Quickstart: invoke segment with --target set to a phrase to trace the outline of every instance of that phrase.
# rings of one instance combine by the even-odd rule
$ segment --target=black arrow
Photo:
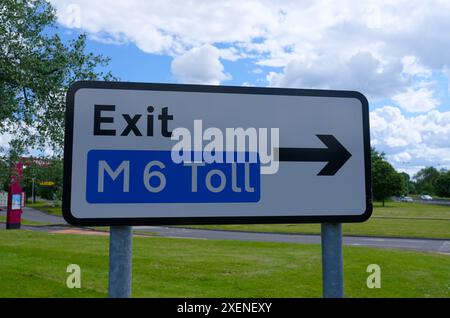
[[[328,148],[279,148],[279,161],[300,162],[328,162],[322,170],[316,175],[325,176],[330,176],[335,175],[338,170],[344,165],[351,156],[351,155],[333,135],[316,135]]]

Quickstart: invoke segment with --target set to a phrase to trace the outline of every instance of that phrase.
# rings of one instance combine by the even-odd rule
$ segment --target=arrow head
[[[328,158],[328,163],[324,167],[317,175],[324,176],[332,176],[336,174],[342,166],[346,163],[348,159],[352,156],[342,144],[332,135],[322,135],[318,134],[317,137],[328,147],[323,150],[327,153],[326,157]]]

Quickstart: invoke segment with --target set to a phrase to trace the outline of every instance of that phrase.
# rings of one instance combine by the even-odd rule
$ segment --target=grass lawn
[[[386,202],[386,206],[382,207],[380,202],[375,202],[372,217],[367,221],[363,223],[347,223],[343,225],[343,231],[345,235],[376,236],[399,237],[434,238],[441,238],[450,239],[450,206],[446,206],[423,204],[396,202]],[[320,224],[263,224],[261,225],[217,225],[191,226],[189,227],[229,230],[245,231],[268,232],[289,233],[320,234]]]
[[[321,297],[321,257],[319,245],[178,239],[151,237],[135,237],[133,261],[133,297]],[[0,297],[105,297],[107,293],[108,237],[54,234],[26,231],[2,231],[0,233],[0,274]],[[344,247],[345,289],[347,297],[450,297],[450,256],[436,254],[353,247]],[[373,263],[381,265],[382,289],[367,289],[366,284],[366,267]],[[67,276],[66,267],[74,263],[80,265],[82,289],[68,289],[65,284]]]
[[[450,206],[432,204],[410,203],[391,201],[385,202],[385,207],[382,207],[381,202],[374,202],[374,211],[371,217],[379,217],[402,218],[413,218],[436,219],[444,219],[450,221]]]

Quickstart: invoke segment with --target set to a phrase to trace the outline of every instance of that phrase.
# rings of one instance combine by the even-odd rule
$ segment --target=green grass
[[[367,221],[363,223],[347,223],[343,225],[343,231],[345,235],[368,236],[403,237],[426,238],[433,238],[450,239],[450,206],[445,206],[422,204],[395,202],[387,202],[385,207],[381,207],[381,203],[375,202],[372,217]],[[217,225],[191,226],[189,227],[226,230],[265,232],[290,233],[320,234],[320,224],[271,224],[241,225]]]
[[[321,297],[321,257],[319,245],[230,241],[219,241],[146,237],[135,237],[133,244],[133,297]],[[108,237],[54,234],[22,231],[0,231],[0,274],[0,297],[107,297]],[[344,247],[345,288],[347,297],[450,297],[450,256],[435,254],[354,247]],[[382,273],[382,289],[370,289],[366,288],[367,266],[373,263],[380,265]],[[68,289],[65,284],[67,276],[66,267],[74,263],[81,266],[82,289]]]
[[[450,220],[450,206],[439,205],[431,204],[409,203],[402,202],[388,201],[384,208],[380,202],[374,202],[374,209],[372,217],[409,218],[429,218]]]

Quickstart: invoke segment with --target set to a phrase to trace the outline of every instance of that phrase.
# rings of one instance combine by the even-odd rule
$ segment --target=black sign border
[[[292,223],[337,223],[364,222],[371,216],[373,208],[372,201],[371,176],[371,155],[368,101],[364,95],[356,91],[304,89],[249,87],[225,86],[197,85],[126,82],[82,81],[74,82],[69,88],[66,97],[65,130],[64,150],[63,193],[62,209],[64,218],[68,223],[78,226],[161,225],[244,224],[269,224]],[[332,215],[310,216],[246,216],[238,217],[234,216],[226,217],[170,217],[166,218],[160,217],[138,218],[77,218],[73,216],[71,209],[71,189],[73,142],[74,108],[75,93],[82,88],[107,89],[168,91],[187,92],[222,93],[269,95],[302,96],[356,98],[361,102],[362,112],[365,172],[366,211],[360,215]]]

